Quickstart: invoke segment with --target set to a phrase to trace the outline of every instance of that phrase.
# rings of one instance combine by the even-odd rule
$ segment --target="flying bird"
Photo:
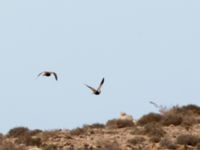
[[[46,71],[42,71],[44,72],[39,73],[37,77],[41,76],[42,74],[42,76],[51,77],[49,76],[54,75],[55,79],[58,80],[57,74],[54,72]]]
[[[100,83],[99,87],[96,89],[86,84],[84,85],[87,86],[91,91],[92,89],[93,94],[98,95],[101,93],[101,89],[104,82],[104,77]]]

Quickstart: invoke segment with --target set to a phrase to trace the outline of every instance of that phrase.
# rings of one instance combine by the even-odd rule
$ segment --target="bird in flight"
[[[87,86],[91,91],[92,89],[93,94],[98,95],[101,93],[101,89],[104,82],[104,77],[100,83],[99,87],[96,89],[86,84],[84,85]]]
[[[44,71],[40,73],[39,73],[37,77],[38,77],[42,75],[42,76],[51,77],[49,76],[54,75],[55,79],[58,80],[57,74],[54,72],[48,71]]]

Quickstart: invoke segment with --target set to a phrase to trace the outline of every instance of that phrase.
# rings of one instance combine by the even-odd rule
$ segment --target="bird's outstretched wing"
[[[94,92],[96,92],[96,89],[86,84],[84,85],[86,86]]]
[[[58,79],[58,77],[56,73],[54,72],[51,73],[54,75],[54,76],[57,81]]]
[[[102,86],[104,82],[104,78],[103,78],[97,90],[99,90],[97,91],[101,90]]]
[[[38,74],[36,78],[37,78],[45,72],[42,72]]]
[[[159,108],[159,107],[155,102],[151,101],[149,103],[153,105],[157,108]]]

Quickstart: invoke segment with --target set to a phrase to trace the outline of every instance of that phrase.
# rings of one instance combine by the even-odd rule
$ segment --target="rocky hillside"
[[[83,127],[70,130],[56,130],[48,131],[34,130],[30,130],[25,127],[17,127],[12,129],[5,135],[1,134],[0,139],[0,150],[172,150],[200,150],[200,107],[195,105],[189,105],[181,107],[177,106],[167,110],[159,106],[160,113],[150,113],[142,117],[136,121],[132,120],[132,117],[127,115],[123,113],[120,118],[107,121],[107,124],[100,124],[98,123],[90,125],[84,125]],[[156,108],[158,106],[155,104]]]

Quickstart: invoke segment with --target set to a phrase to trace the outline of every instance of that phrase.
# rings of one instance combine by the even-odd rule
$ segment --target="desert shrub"
[[[29,139],[31,140],[27,141],[27,145],[30,146],[35,146],[40,147],[42,145],[42,141],[41,138],[31,138]]]
[[[150,140],[150,142],[156,143],[160,142],[161,138],[161,136],[156,135],[152,135],[149,140]]]
[[[118,143],[117,142],[113,142],[111,143],[107,143],[104,147],[103,149],[97,149],[100,150],[120,150],[120,147]]]
[[[37,129],[29,131],[29,133],[32,137],[33,136],[37,134],[42,132],[42,130]]]
[[[165,138],[160,141],[160,145],[165,149],[177,149],[177,147],[175,143],[174,143],[170,140],[166,138]]]
[[[80,135],[88,133],[93,134],[94,132],[95,131],[91,129],[101,129],[105,128],[105,125],[104,124],[94,123],[96,124],[89,125],[85,125],[81,128],[78,128],[80,127],[71,130],[70,133],[72,135]]]
[[[137,123],[140,125],[143,125],[154,122],[160,122],[162,119],[162,115],[155,113],[150,113],[148,114],[143,116],[139,119]]]
[[[20,146],[15,144],[11,142],[5,142],[0,145],[0,150],[27,150],[22,146]]]
[[[1,132],[0,134],[0,138],[1,140],[4,136]]]
[[[169,110],[170,113],[181,114],[185,116],[186,115],[187,116],[188,115],[195,114],[199,115],[200,113],[200,107],[196,105],[190,104],[189,105],[183,106],[182,107],[178,106],[174,106],[173,108]]]
[[[200,150],[200,144],[199,142],[196,146],[196,150]]]
[[[58,132],[59,134],[60,130],[46,130],[48,131],[43,131],[42,134],[42,140],[45,141],[50,139],[51,138],[57,138],[59,136]]]
[[[178,136],[176,140],[177,144],[185,145],[189,145],[194,146],[198,144],[199,142],[200,144],[200,138],[194,135],[192,135],[184,134],[186,135],[182,135]]]
[[[56,145],[52,144],[48,145],[45,145],[42,150],[58,150],[58,147]]]
[[[42,142],[40,138],[33,138],[29,135],[31,134],[25,134],[27,135],[20,136],[16,139],[16,143],[21,144],[23,144],[27,146],[37,146],[38,147],[42,145]]]
[[[17,137],[26,135],[29,131],[29,129],[25,127],[17,127],[15,128],[14,128],[10,130],[9,131],[7,135],[9,137]]]
[[[143,135],[144,134],[144,130],[142,126],[142,128],[138,126],[134,128],[133,128],[131,132],[130,133],[130,134],[135,135]]]
[[[4,137],[4,135],[0,133],[0,146],[2,144]]]
[[[17,138],[16,141],[16,143],[21,144],[23,144],[29,146],[40,146],[42,143],[40,138],[32,138],[31,135],[34,134],[35,131],[33,132],[28,129],[29,128],[23,127],[17,127],[15,128],[14,128],[9,131],[7,136],[9,137],[13,137]]]
[[[199,123],[197,118],[196,115],[200,114],[199,111],[200,111],[200,107],[199,107],[195,105],[186,105],[188,106],[178,107],[180,106],[175,106],[171,109],[163,114],[162,124],[165,125],[171,125],[169,124],[177,125],[181,125],[187,128],[188,128],[194,124],[195,124]]]
[[[188,130],[189,130],[190,127],[195,124],[198,124],[198,120],[197,119],[194,115],[189,115],[191,116],[183,116],[183,120],[181,124],[181,126],[185,127],[187,131]]]
[[[148,123],[150,124],[146,124],[144,127],[143,134],[146,134],[150,136],[152,138],[149,140],[156,142],[154,141],[159,142],[161,138],[162,137],[163,137],[165,133],[165,132],[160,125],[153,123]]]
[[[133,127],[134,125],[133,121],[129,120],[114,119],[112,120],[108,120],[106,124],[107,127],[110,128],[116,129],[117,128]]]
[[[165,115],[162,120],[162,124],[166,126],[173,125],[175,125],[176,126],[181,124],[183,120],[183,118],[179,115],[173,114],[175,115],[171,114],[168,114],[170,115]]]
[[[162,137],[163,135],[164,137],[165,132],[160,125],[153,123],[149,123],[145,125],[144,128],[144,133],[146,133],[150,135],[158,135]]]
[[[94,150],[120,150],[120,146],[116,141],[112,142],[110,140],[106,139],[102,140],[100,140],[96,142],[96,147],[98,147]]]
[[[105,128],[105,125],[103,124],[97,123],[95,123],[91,125],[84,125],[83,128],[89,128],[96,129],[100,129]]]
[[[81,135],[87,132],[87,128],[75,128],[77,129],[72,129],[70,132],[71,135]]]
[[[189,104],[189,105],[181,107],[179,110],[179,111],[187,113],[191,113],[189,112],[196,114],[200,114],[200,107],[196,105],[192,104]]]
[[[130,139],[127,141],[129,144],[136,145],[145,141],[145,139],[146,138],[142,137],[137,136],[139,137],[135,137],[131,139]]]

